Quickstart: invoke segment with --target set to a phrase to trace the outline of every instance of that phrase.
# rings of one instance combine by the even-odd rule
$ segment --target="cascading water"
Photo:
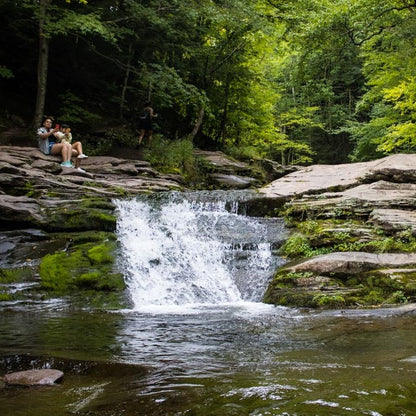
[[[184,194],[176,193],[154,196],[139,197],[131,200],[116,201],[118,213],[118,235],[121,246],[121,260],[130,292],[135,308],[150,305],[187,305],[233,303],[241,301],[260,301],[266,286],[278,264],[283,261],[273,254],[273,248],[283,240],[285,232],[282,220],[253,218],[238,214],[238,203],[227,201],[230,193],[205,193]]]

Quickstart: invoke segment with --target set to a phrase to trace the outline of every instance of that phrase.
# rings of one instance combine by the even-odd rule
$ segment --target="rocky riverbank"
[[[290,261],[285,267],[278,271],[265,296],[267,302],[280,305],[321,307],[335,307],[374,306],[416,302],[416,155],[400,154],[369,162],[340,165],[317,165],[303,168],[271,183],[261,189],[262,204],[272,211],[273,215],[284,215],[292,231],[292,235],[283,247],[283,251]]]
[[[416,290],[416,155],[395,155],[377,161],[340,165],[317,165],[299,168],[285,168],[268,161],[254,164],[234,161],[219,152],[196,151],[194,156],[203,159],[205,186],[216,189],[258,188],[257,197],[247,203],[247,214],[257,216],[269,215],[285,217],[292,233],[279,252],[288,259],[287,265],[278,271],[265,296],[265,301],[278,305],[318,307],[354,307],[416,302]],[[114,232],[117,225],[112,198],[123,198],[139,194],[188,189],[188,183],[179,175],[163,175],[155,170],[146,161],[102,156],[88,158],[82,165],[86,172],[60,167],[59,157],[46,156],[33,147],[1,146],[0,151],[0,301],[28,300],[35,301],[54,295],[71,294],[73,302],[88,302],[100,307],[114,308],[127,305],[128,301],[124,293],[124,281],[114,262],[117,243]]]
[[[103,156],[90,157],[82,162],[84,172],[69,168],[61,168],[59,156],[46,156],[34,147],[10,146],[0,146],[0,301],[28,300],[33,301],[56,295],[60,296],[71,294],[72,301],[110,308],[124,306],[128,300],[125,295],[123,277],[114,263],[117,244],[114,232],[116,227],[115,207],[111,201],[115,198],[127,198],[138,194],[187,190],[191,183],[178,174],[162,174],[151,167],[149,163],[143,160]],[[273,163],[265,170],[258,166],[232,160],[220,152],[209,152],[195,151],[195,158],[201,160],[198,164],[204,167],[199,185],[217,189],[240,189],[264,184],[268,175],[274,178],[284,175],[285,171]],[[193,182],[199,179],[190,178]]]

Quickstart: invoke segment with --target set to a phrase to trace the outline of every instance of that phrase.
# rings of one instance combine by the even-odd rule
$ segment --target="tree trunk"
[[[124,78],[123,86],[120,99],[120,105],[119,116],[120,120],[122,120],[124,116],[124,110],[126,102],[126,95],[128,84],[131,68],[130,63],[131,65],[132,53],[133,49],[132,47],[132,43],[130,43],[129,46],[128,53],[128,57],[126,70]]]
[[[226,127],[228,116],[228,103],[229,99],[230,83],[231,85],[229,74],[227,74],[226,81],[224,88],[225,92],[223,110],[220,123],[219,130],[217,136],[217,141],[220,142],[224,142],[226,135]]]
[[[204,107],[201,107],[198,118],[190,135],[190,139],[193,143],[193,141],[197,134],[203,122],[205,111]]]
[[[40,125],[44,114],[47,83],[48,66],[49,48],[49,40],[45,33],[45,25],[47,17],[46,13],[50,6],[51,0],[41,0],[39,3],[39,43],[38,60],[37,83],[37,92],[35,112],[33,123],[35,128]]]

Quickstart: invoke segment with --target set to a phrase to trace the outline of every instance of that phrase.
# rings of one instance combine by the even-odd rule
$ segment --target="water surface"
[[[275,252],[287,233],[281,220],[244,217],[241,205],[218,194],[208,196],[203,193],[190,196],[179,195],[148,197],[118,202],[120,255],[119,266],[125,275],[131,300],[131,310],[109,312],[76,307],[67,300],[61,299],[21,304],[5,304],[0,311],[0,372],[15,371],[25,365],[42,365],[65,370],[62,384],[51,387],[22,388],[10,387],[0,389],[0,416],[86,415],[90,416],[147,415],[179,416],[234,415],[244,416],[365,415],[416,415],[416,311],[410,306],[394,309],[331,311],[298,310],[261,304],[261,297],[276,268],[285,262]]]

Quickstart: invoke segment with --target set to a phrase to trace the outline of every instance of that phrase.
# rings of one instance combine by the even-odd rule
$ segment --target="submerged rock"
[[[52,385],[61,380],[64,374],[62,371],[53,369],[34,369],[30,370],[22,371],[10,373],[5,375],[3,380],[6,384],[11,385],[31,386],[38,385]]]

